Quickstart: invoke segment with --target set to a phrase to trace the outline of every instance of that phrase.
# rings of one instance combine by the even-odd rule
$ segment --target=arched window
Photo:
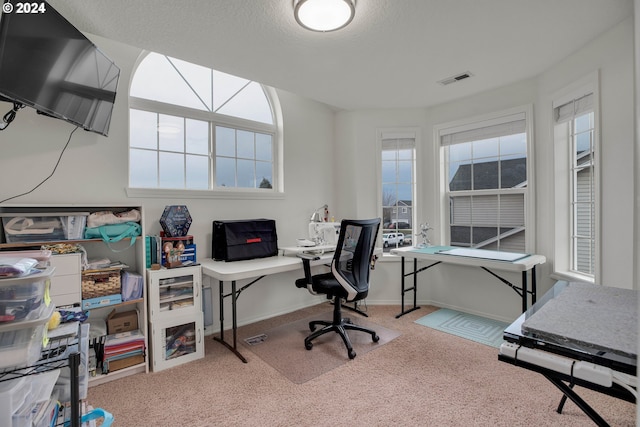
[[[264,87],[259,83],[157,53],[150,53],[144,57],[135,70],[130,89],[129,188],[149,189],[202,190],[278,192],[280,184],[278,158],[279,140],[276,109],[277,101],[274,91]]]

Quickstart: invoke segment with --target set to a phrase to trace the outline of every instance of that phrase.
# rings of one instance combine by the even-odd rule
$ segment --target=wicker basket
[[[121,282],[120,275],[121,271],[120,267],[115,269],[85,270],[82,274],[82,280],[81,284],[82,294],[82,299],[84,300],[121,293]]]

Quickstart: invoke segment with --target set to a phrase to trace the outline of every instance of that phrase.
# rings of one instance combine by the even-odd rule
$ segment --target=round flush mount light
[[[355,0],[294,0],[294,15],[297,22],[303,27],[312,31],[325,32],[334,31],[343,28],[351,22],[355,15]]]

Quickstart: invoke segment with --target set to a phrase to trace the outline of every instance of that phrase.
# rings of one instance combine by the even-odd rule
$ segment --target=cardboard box
[[[138,329],[138,313],[134,310],[123,312],[117,313],[114,309],[107,317],[106,321],[107,323],[107,334],[113,334],[131,331]]]
[[[111,372],[126,368],[132,366],[140,364],[145,362],[145,355],[135,355],[121,359],[109,361],[108,366],[109,372]]]

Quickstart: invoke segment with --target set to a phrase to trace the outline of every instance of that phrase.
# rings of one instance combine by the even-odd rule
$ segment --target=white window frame
[[[283,123],[281,106],[275,89],[261,84],[272,111],[274,124],[262,123],[241,118],[203,111],[161,102],[129,96],[129,109],[133,109],[181,117],[185,117],[208,122],[210,129],[210,165],[215,165],[215,126],[219,125],[233,128],[272,135],[273,153],[273,180],[271,189],[248,188],[238,187],[215,187],[211,189],[179,189],[126,187],[127,197],[173,198],[182,197],[197,199],[284,199]],[[144,52],[139,58],[132,72],[132,77],[139,65],[150,52]],[[215,167],[211,166],[209,172],[214,175],[212,179],[215,183]]]
[[[576,280],[594,283],[601,283],[601,218],[600,159],[601,155],[600,128],[599,95],[599,72],[596,71],[578,80],[558,92],[552,97],[552,104],[549,109],[551,128],[551,141],[553,142],[554,166],[554,259],[552,276],[556,279],[565,280]],[[594,132],[594,139],[593,143],[595,155],[593,159],[595,207],[595,236],[594,275],[584,274],[573,269],[573,258],[572,229],[573,225],[571,200],[573,182],[572,175],[572,145],[569,139],[569,122],[556,124],[554,113],[555,108],[572,100],[581,98],[589,93],[593,94]]]
[[[381,128],[376,130],[377,176],[377,196],[378,216],[383,219],[382,159],[382,147],[384,139],[398,139],[407,138],[414,139],[415,143],[414,148],[413,180],[412,223],[413,230],[415,231],[418,224],[419,213],[422,212],[418,188],[418,183],[422,182],[421,169],[418,165],[418,159],[420,158],[421,140],[421,130],[418,126],[417,127]],[[399,260],[400,257],[383,252],[382,259],[391,260]],[[378,236],[378,245],[382,247],[383,224],[381,224]],[[417,236],[412,236],[414,242]]]
[[[446,245],[450,243],[450,219],[448,179],[448,161],[445,154],[445,150],[441,143],[443,135],[480,128],[504,122],[506,117],[524,114],[527,150],[526,166],[527,170],[527,184],[526,188],[494,190],[471,190],[467,192],[457,191],[455,195],[474,195],[478,196],[486,194],[523,194],[524,200],[525,248],[527,253],[535,253],[535,204],[534,200],[535,190],[535,177],[533,145],[533,104],[525,105],[486,114],[470,118],[444,123],[434,126],[434,147],[437,152],[437,181],[438,197],[437,201],[439,221],[441,225],[438,230],[434,230],[439,236],[435,239]]]

